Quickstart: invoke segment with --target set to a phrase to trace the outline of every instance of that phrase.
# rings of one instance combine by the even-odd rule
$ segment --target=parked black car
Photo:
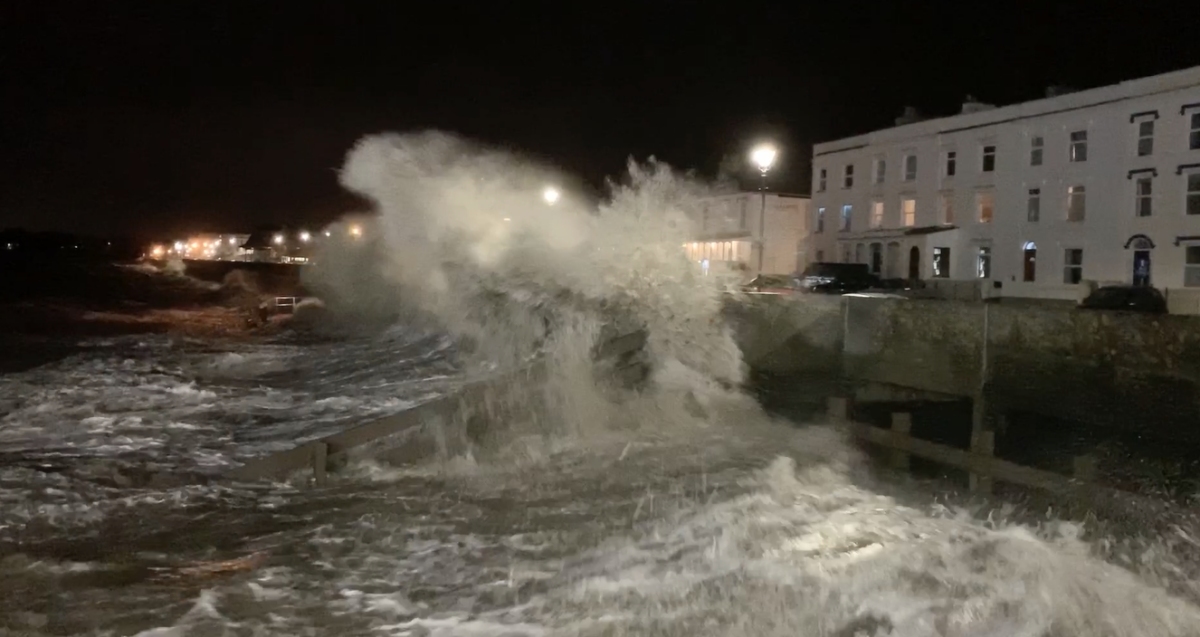
[[[871,273],[866,264],[838,263],[813,263],[808,266],[800,276],[801,288],[808,292],[841,294],[862,291],[878,285],[878,279]]]
[[[1094,291],[1079,304],[1079,309],[1102,310],[1115,310],[1161,314],[1167,313],[1167,305],[1165,297],[1155,288],[1147,286],[1103,286]]]

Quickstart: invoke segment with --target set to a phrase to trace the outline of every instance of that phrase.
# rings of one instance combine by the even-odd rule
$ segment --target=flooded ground
[[[458,381],[444,339],[395,331],[381,338],[309,344],[276,339],[238,348],[152,336],[90,342],[85,352],[53,364],[2,378],[0,518],[0,625],[8,634],[216,635],[1200,635],[1200,614],[1183,593],[1169,594],[1153,577],[1102,561],[1069,523],[1028,526],[983,520],[946,508],[913,488],[879,485],[850,446],[824,427],[775,422],[750,400],[733,394],[714,397],[704,418],[583,439],[516,440],[484,461],[459,460],[405,468],[359,465],[320,491],[282,484],[235,485],[206,479],[243,457],[328,431],[349,419],[392,413],[453,388]]]

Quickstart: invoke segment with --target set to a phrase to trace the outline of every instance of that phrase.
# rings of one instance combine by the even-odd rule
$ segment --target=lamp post
[[[775,160],[777,153],[776,149],[771,144],[763,144],[756,147],[751,154],[751,159],[760,171],[761,180],[759,189],[761,194],[760,220],[758,236],[758,275],[763,274],[765,247],[765,215],[767,180],[767,175]]]

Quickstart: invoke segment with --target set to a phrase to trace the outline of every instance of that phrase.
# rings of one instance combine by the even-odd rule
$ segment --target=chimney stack
[[[961,114],[971,114],[993,109],[995,108],[995,105],[985,103],[978,101],[973,95],[967,95],[962,106]]]
[[[895,119],[895,123],[897,126],[901,126],[921,121],[923,118],[916,107],[910,106],[906,106],[904,109],[903,114]]]

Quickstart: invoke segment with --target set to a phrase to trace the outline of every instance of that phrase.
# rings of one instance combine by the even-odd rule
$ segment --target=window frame
[[[869,229],[879,229],[884,227],[884,218],[886,210],[884,201],[880,199],[876,199],[871,202],[871,214],[869,222]]]
[[[976,254],[976,266],[975,271],[977,279],[986,280],[990,280],[992,276],[992,254],[990,245],[984,246],[982,245],[977,247]]]
[[[950,247],[942,246],[935,246],[932,251],[931,256],[931,263],[930,274],[931,278],[939,278],[948,279],[951,277],[952,259],[951,261],[952,252]],[[939,257],[944,257],[944,263],[945,267],[944,271],[937,268],[940,262]]]
[[[1063,249],[1063,283],[1069,285],[1076,285],[1083,282],[1083,264],[1084,252],[1083,248],[1075,247],[1068,247]],[[1078,263],[1073,263],[1071,257],[1076,254],[1078,258]],[[1074,276],[1077,280],[1070,280]]]
[[[938,206],[938,213],[940,221],[943,225],[951,225],[955,223],[955,208],[954,203],[956,194],[952,191],[943,191],[939,193]]]
[[[957,168],[957,153],[956,149],[949,149],[944,151],[943,162],[943,176],[946,178],[952,178],[956,176]]]
[[[822,206],[816,208],[816,213],[814,234],[820,234],[824,233],[826,207]]]
[[[1066,221],[1074,223],[1084,222],[1086,219],[1087,190],[1085,184],[1077,184],[1068,186],[1067,191]],[[1080,213],[1078,218],[1074,218],[1074,208],[1073,204],[1078,195],[1080,202]]]
[[[1071,163],[1086,163],[1088,160],[1088,130],[1085,128],[1068,132],[1068,140],[1069,144],[1068,151],[1068,161]],[[1081,138],[1077,139],[1076,135],[1081,135]]]
[[[1200,150],[1200,111],[1194,111],[1190,114],[1189,123],[1189,137],[1188,150]]]
[[[1027,188],[1027,223],[1040,223],[1040,217],[1041,186],[1033,188]]]
[[[839,220],[839,227],[838,232],[852,232],[852,224],[853,204],[842,204]]]
[[[1144,174],[1134,178],[1134,207],[1135,217],[1143,218],[1153,216],[1153,176]],[[1142,193],[1142,187],[1143,183],[1147,186],[1146,191]],[[1143,206],[1145,210],[1143,215]]]
[[[1031,167],[1042,166],[1044,162],[1044,157],[1045,139],[1044,135],[1034,135],[1030,137],[1030,153],[1029,158]]]
[[[1200,288],[1200,245],[1185,245],[1183,287],[1194,288]],[[1189,258],[1194,254],[1196,262],[1192,262]],[[1189,279],[1189,274],[1194,275]]]
[[[977,223],[993,223],[995,214],[995,190],[978,190],[975,194],[975,217]],[[991,204],[987,208],[989,212],[985,220],[983,212],[985,208],[983,204],[986,199]]]
[[[900,215],[901,227],[908,228],[916,227],[917,205],[917,201],[915,196],[902,196],[900,206]],[[909,212],[906,208],[906,203],[911,203],[911,220],[909,217]]]
[[[817,192],[825,192],[827,188],[827,168],[819,168],[818,171],[818,177]]]
[[[1184,172],[1184,197],[1183,208],[1185,217],[1200,215],[1200,171]]]
[[[918,162],[916,153],[906,153],[903,160],[902,169],[903,173],[902,177],[902,181],[907,182],[912,182],[916,180],[918,173]],[[911,174],[909,170],[910,163],[911,163],[912,169]]]
[[[854,163],[844,165],[843,170],[843,189],[848,190],[853,188],[855,175],[854,174]]]
[[[981,158],[980,171],[983,173],[994,173],[996,168],[997,152],[997,146],[993,143],[981,145]]]
[[[1156,125],[1155,119],[1145,118],[1135,121],[1137,127],[1135,131],[1135,155],[1139,157],[1145,157],[1152,156],[1154,152],[1154,140]],[[1150,133],[1146,134],[1142,129],[1148,125]],[[1146,148],[1143,150],[1143,142],[1146,142]]]
[[[886,179],[887,161],[885,157],[878,157],[873,160],[872,179],[872,185],[881,185],[886,183]]]

